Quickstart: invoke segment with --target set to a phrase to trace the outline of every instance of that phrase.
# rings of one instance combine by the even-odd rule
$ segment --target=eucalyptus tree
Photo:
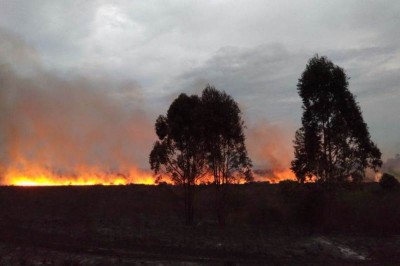
[[[371,140],[367,125],[363,119],[361,110],[353,95],[348,88],[348,77],[342,68],[332,63],[329,59],[317,55],[310,59],[297,84],[297,89],[303,104],[302,127],[295,133],[294,148],[295,157],[291,164],[291,168],[301,182],[313,177],[320,181],[336,183],[348,180],[361,181],[365,176],[365,168],[371,168],[376,171],[382,164],[380,150]]]
[[[158,181],[164,176],[168,176],[174,184],[182,186],[184,190],[185,214],[187,224],[192,224],[194,217],[194,200],[195,186],[207,171],[201,115],[202,108],[200,98],[194,95],[190,96],[182,93],[170,106],[166,116],[159,116],[155,125],[156,132],[158,139],[155,143],[151,152],[149,160],[151,168],[158,177]]]
[[[215,200],[217,218],[220,225],[225,225],[225,215],[227,200],[226,187],[228,184],[239,183],[242,181],[252,181],[251,169],[252,165],[247,153],[245,144],[244,125],[240,109],[238,105],[231,96],[208,85],[203,91],[201,96],[204,131],[204,141],[207,154],[207,161],[213,180],[216,190],[216,202]]]
[[[155,128],[158,139],[155,143],[151,152],[149,160],[151,168],[158,177],[156,181],[160,181],[162,177],[168,177],[174,184],[183,186],[184,190],[186,223],[192,224],[194,215],[194,195],[196,185],[208,178],[216,188],[216,212],[218,221],[221,225],[225,224],[226,190],[226,185],[248,181],[252,180],[251,161],[248,156],[245,144],[244,124],[238,104],[226,93],[217,90],[213,87],[207,86],[203,91],[201,96],[181,94],[170,106],[166,116],[159,116],[155,124]]]

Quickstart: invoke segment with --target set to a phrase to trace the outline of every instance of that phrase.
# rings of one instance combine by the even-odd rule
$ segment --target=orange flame
[[[280,181],[287,180],[296,180],[296,177],[294,173],[289,169],[283,169],[281,170],[274,170],[266,172],[257,172],[256,170],[255,176],[255,180],[258,181],[267,181],[271,183],[279,183]]]
[[[7,170],[2,179],[2,185],[29,186],[59,186],[72,185],[76,186],[95,185],[116,185],[139,184],[154,185],[154,177],[150,171],[139,170],[134,168],[128,170],[121,173],[108,173],[102,172],[94,168],[82,167],[74,170],[73,174],[58,173],[38,166],[29,166],[31,167],[20,169],[15,168]]]
[[[132,168],[126,171],[117,173],[113,172],[102,172],[95,168],[81,167],[74,169],[73,174],[57,173],[51,170],[33,165],[20,169],[16,168],[8,169],[3,176],[1,183],[1,185],[28,186],[66,186],[71,185],[75,186],[98,185],[118,185],[139,184],[154,185],[155,181],[154,177],[150,171],[135,169],[137,168]],[[266,172],[255,172],[255,181],[267,181],[273,183],[278,183],[283,180],[296,180],[294,173],[289,169],[283,170],[274,170]],[[202,179],[202,183],[209,183],[213,180],[212,176],[207,176]],[[168,178],[161,180],[169,182]]]

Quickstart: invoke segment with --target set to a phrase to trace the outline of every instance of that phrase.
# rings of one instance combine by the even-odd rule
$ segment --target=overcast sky
[[[335,0],[319,1],[248,1],[57,1],[36,1],[0,0],[1,61],[22,75],[30,75],[30,69],[39,66],[42,70],[67,80],[74,76],[92,80],[108,80],[110,91],[125,84],[136,91],[152,119],[158,114],[165,113],[172,99],[180,92],[197,93],[208,83],[232,95],[241,106],[248,126],[263,121],[278,126],[291,137],[299,126],[302,112],[300,99],[296,90],[296,84],[309,58],[315,54],[324,55],[343,68],[351,79],[349,88],[356,95],[373,139],[382,150],[384,158],[392,157],[400,151],[400,1]],[[7,55],[20,43],[24,51],[17,56]],[[127,103],[137,104],[137,98],[126,97]]]

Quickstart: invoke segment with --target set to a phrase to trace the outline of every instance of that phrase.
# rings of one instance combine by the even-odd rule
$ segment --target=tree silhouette
[[[241,112],[236,102],[225,92],[221,92],[208,85],[203,91],[201,98],[195,95],[189,96],[182,94],[171,104],[166,116],[159,116],[155,125],[156,133],[159,139],[154,145],[149,160],[151,168],[158,176],[156,181],[160,181],[163,176],[168,176],[175,184],[183,186],[184,191],[186,222],[192,224],[194,212],[193,204],[195,185],[209,172],[213,178],[213,183],[216,188],[216,211],[219,224],[225,225],[226,184],[238,183],[242,180],[247,181],[252,181],[251,162],[247,155]]]
[[[371,168],[375,170],[382,165],[381,153],[375,144],[371,141],[367,126],[362,117],[362,113],[353,95],[348,89],[348,79],[343,69],[335,65],[325,57],[321,57],[317,55],[310,59],[297,85],[298,91],[303,103],[302,127],[296,132],[294,141],[295,157],[291,164],[291,168],[296,175],[299,181],[303,182],[308,178],[312,177],[324,182],[342,182],[350,178],[354,181],[360,181],[365,177],[365,168]]]
[[[167,175],[177,185],[183,186],[184,190],[185,214],[187,224],[192,224],[194,217],[194,189],[196,184],[199,180],[206,172],[206,163],[204,145],[202,136],[203,132],[201,120],[201,102],[198,96],[188,96],[182,93],[178,98],[174,100],[169,109],[166,116],[159,116],[155,125],[156,133],[159,139],[155,143],[151,152],[149,160],[151,168],[158,176],[158,182],[163,175]]]
[[[237,104],[232,98],[224,92],[219,91],[213,87],[207,86],[203,91],[201,98],[203,110],[204,126],[204,141],[207,154],[207,159],[208,165],[213,177],[213,183],[216,188],[216,213],[219,224],[223,226],[225,222],[226,192],[226,184],[237,183],[241,180],[248,181],[252,180],[251,168],[252,164],[247,155],[246,147],[244,142],[245,138],[243,130],[243,121],[241,116],[241,112]]]

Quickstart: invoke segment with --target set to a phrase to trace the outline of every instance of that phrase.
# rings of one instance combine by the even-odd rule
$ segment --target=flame
[[[14,165],[14,167],[9,167],[3,174],[0,185],[27,186],[66,186],[111,185],[121,185],[136,184],[155,185],[155,179],[151,171],[147,170],[140,170],[134,167],[124,171],[104,171],[100,170],[96,167],[80,166],[67,173],[68,172],[55,171],[49,168],[39,166],[25,161],[23,164]],[[276,169],[274,170],[255,171],[254,175],[256,181],[267,181],[271,183],[278,183],[283,180],[296,180],[295,174],[289,169]],[[198,182],[200,183],[212,183],[213,178],[209,173]],[[169,179],[166,177],[161,180],[170,183]],[[241,180],[237,183],[244,183],[244,180]]]
[[[292,170],[288,169],[286,169],[282,171],[274,171],[274,176],[272,180],[275,182],[273,183],[278,183],[283,180],[297,180],[295,175]]]
[[[271,183],[279,183],[280,181],[287,180],[297,180],[295,174],[289,169],[273,169],[275,170],[267,171],[255,171],[255,180],[258,181],[267,181]]]
[[[58,173],[40,166],[32,165],[29,167],[24,167],[20,169],[16,168],[7,169],[2,179],[2,185],[27,186],[62,186],[71,185],[75,186],[98,185],[116,185],[139,184],[154,185],[154,177],[150,171],[140,170],[133,168],[123,172],[103,172],[95,168],[80,167],[71,172],[73,173]]]

